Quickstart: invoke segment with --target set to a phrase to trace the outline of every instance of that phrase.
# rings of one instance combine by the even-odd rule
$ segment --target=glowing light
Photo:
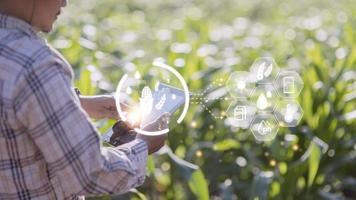
[[[225,185],[227,186],[231,186],[232,182],[231,179],[226,179],[224,182]]]
[[[191,123],[191,127],[194,128],[198,127],[197,126],[197,122],[196,121],[192,121]]]
[[[237,165],[241,167],[245,167],[247,165],[247,161],[244,157],[238,156],[240,157],[237,157],[235,161]]]
[[[296,151],[300,148],[299,147],[297,144],[294,144],[292,147],[293,150]]]
[[[241,80],[237,81],[237,88],[240,90],[242,90],[246,88],[246,82]]]
[[[142,113],[139,108],[135,108],[137,109],[133,109],[128,112],[127,119],[128,122],[133,125],[141,121],[142,115]]]
[[[226,112],[224,111],[222,111],[221,114],[221,116],[226,116]]]
[[[266,96],[263,94],[261,94],[258,98],[257,103],[257,107],[262,110],[266,109],[268,106],[268,102]]]
[[[275,160],[274,161],[273,159],[269,161],[270,166],[274,167],[275,165],[276,167],[276,163],[277,164]]]
[[[203,156],[203,152],[199,150],[194,154],[198,157],[202,157]]]

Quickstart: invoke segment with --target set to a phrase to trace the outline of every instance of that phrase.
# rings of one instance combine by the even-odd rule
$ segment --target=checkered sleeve
[[[47,164],[49,180],[58,180],[57,181],[66,197],[74,195],[83,195],[88,196],[106,194],[116,194],[123,193],[142,184],[145,178],[146,161],[148,152],[146,143],[139,138],[129,143],[113,148],[102,147],[98,133],[81,107],[71,85],[71,78],[64,70],[63,63],[58,59],[52,56],[47,57],[25,69],[17,84],[18,91],[18,95],[16,111],[19,121],[27,128],[30,135],[36,145],[40,150]]]

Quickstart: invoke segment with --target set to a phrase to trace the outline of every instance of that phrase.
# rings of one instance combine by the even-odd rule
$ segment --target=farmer
[[[153,137],[138,135],[131,141],[117,147],[102,147],[98,132],[90,121],[89,116],[93,118],[118,118],[114,98],[110,96],[100,96],[86,97],[76,94],[72,86],[73,74],[71,67],[63,57],[38,36],[38,32],[50,32],[54,23],[61,12],[61,8],[67,5],[67,0],[0,0],[0,199],[79,199],[87,196],[123,193],[142,184],[145,178],[145,172],[147,156],[164,146],[165,136],[157,136]]]

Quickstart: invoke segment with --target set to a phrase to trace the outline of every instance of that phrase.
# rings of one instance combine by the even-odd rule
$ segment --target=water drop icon
[[[266,109],[268,106],[268,101],[265,95],[263,94],[261,94],[258,98],[257,103],[257,107],[262,110]]]
[[[141,79],[141,75],[139,71],[136,71],[134,76],[136,80],[137,78],[137,80],[140,79]]]

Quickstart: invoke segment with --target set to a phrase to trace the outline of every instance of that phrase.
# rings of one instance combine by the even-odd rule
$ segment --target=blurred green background
[[[216,120],[201,106],[191,105],[187,116],[182,124],[176,127],[169,133],[168,146],[160,155],[149,156],[148,165],[148,176],[144,185],[124,195],[116,196],[92,197],[94,199],[356,199],[356,13],[356,3],[351,0],[315,0],[311,1],[253,0],[183,0],[179,1],[163,0],[76,0],[69,2],[54,31],[49,37],[49,42],[67,58],[74,68],[76,75],[75,83],[85,95],[112,93],[123,74],[133,68],[143,66],[149,66],[155,58],[163,58],[183,75],[191,91],[198,92],[205,89],[209,84],[218,78],[226,80],[233,71],[248,70],[255,59],[262,56],[272,56],[281,68],[288,68],[298,71],[304,82],[304,88],[298,100],[304,111],[304,117],[297,128],[280,128],[278,135],[272,142],[263,143],[257,142],[249,131],[232,129],[222,120]],[[226,102],[214,101],[208,106],[213,110],[226,110]],[[110,127],[112,121],[96,121],[97,126],[103,131]],[[216,86],[211,92],[220,88]]]

